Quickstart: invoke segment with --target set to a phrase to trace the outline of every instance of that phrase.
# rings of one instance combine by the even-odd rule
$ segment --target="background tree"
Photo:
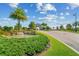
[[[47,26],[47,24],[45,23],[43,23],[40,25]]]
[[[27,27],[22,27],[22,30],[27,30]]]
[[[72,31],[72,29],[73,29],[71,24],[67,24],[66,27],[66,29]]]
[[[16,8],[15,11],[14,11],[10,14],[10,18],[14,19],[18,21],[17,26],[18,24],[17,28],[18,26],[18,32],[20,29],[20,21],[24,21],[28,19],[27,18],[23,9],[19,8]]]
[[[2,30],[2,27],[0,25],[0,30]]]
[[[3,29],[5,31],[10,31],[14,28],[12,27],[4,26]]]
[[[74,30],[76,33],[79,29],[78,26],[79,28],[79,21],[73,23]]]
[[[47,24],[46,23],[42,23],[41,25],[41,29],[44,30],[46,30],[47,26]]]
[[[51,30],[51,29],[48,25],[46,28],[47,30]]]
[[[35,30],[36,29],[36,25],[35,22],[32,21],[29,25],[29,28]]]
[[[64,30],[64,28],[62,24],[60,27],[60,30]]]
[[[56,30],[59,30],[59,27],[57,25]]]

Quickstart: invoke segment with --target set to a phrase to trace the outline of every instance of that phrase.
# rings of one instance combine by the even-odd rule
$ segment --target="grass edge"
[[[58,41],[63,44],[74,52],[79,55],[79,52],[67,44],[65,43],[53,36],[44,31],[37,31],[43,34],[48,37],[49,36],[52,38],[54,38]],[[49,49],[49,48],[48,47],[48,49]]]

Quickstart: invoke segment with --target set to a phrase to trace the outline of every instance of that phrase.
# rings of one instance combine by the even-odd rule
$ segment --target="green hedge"
[[[13,56],[26,55],[34,55],[44,50],[46,47],[48,43],[48,38],[44,36],[40,35],[36,36],[28,38],[10,38],[0,37],[0,55],[9,56]]]

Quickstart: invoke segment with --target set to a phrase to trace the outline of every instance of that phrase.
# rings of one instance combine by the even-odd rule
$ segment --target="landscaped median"
[[[38,31],[37,33],[44,36],[48,37],[48,38],[50,41],[50,48],[49,48],[45,51],[40,54],[40,55],[45,56],[79,56],[79,54],[77,53],[72,49],[67,46],[61,42],[54,38],[50,35],[42,31]]]
[[[28,56],[32,55],[36,55],[49,56],[78,56],[79,54],[78,54],[72,49],[67,46],[63,43],[54,38],[46,33],[41,31],[37,31],[36,34],[37,35],[25,35],[21,36],[23,35],[17,36],[0,36],[0,56],[23,56],[21,55],[25,56],[28,55]]]

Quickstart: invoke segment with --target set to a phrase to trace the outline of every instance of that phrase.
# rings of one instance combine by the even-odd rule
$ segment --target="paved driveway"
[[[62,41],[70,46],[79,52],[79,34],[72,33],[68,32],[54,31],[48,31],[50,32],[46,32],[49,34]]]

